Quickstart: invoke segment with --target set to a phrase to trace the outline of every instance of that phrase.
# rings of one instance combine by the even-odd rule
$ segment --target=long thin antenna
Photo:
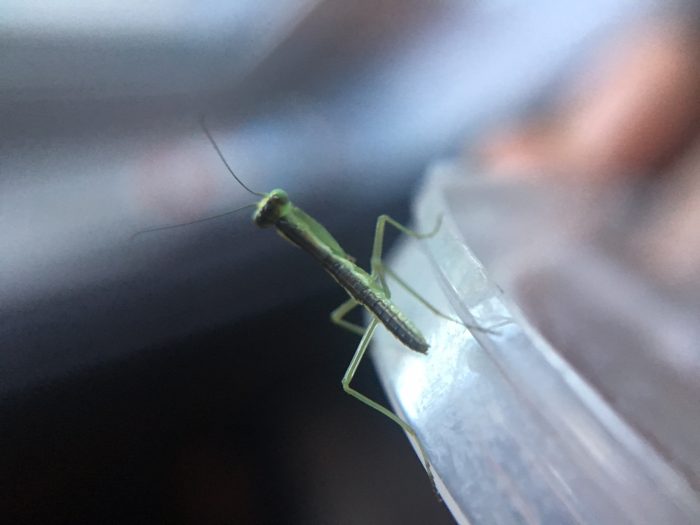
[[[254,195],[261,196],[265,196],[265,193],[256,192],[252,190],[241,181],[234,172],[228,163],[215,140],[213,138],[211,134],[206,125],[205,119],[204,115],[200,115],[200,121],[201,127],[222,161],[230,173],[239,184],[246,190],[250,193]]]
[[[164,226],[140,231],[131,236],[130,240],[132,241],[141,235],[149,233],[183,227],[216,219],[233,214],[248,208],[254,207],[258,204],[254,203],[224,213],[184,223]]]

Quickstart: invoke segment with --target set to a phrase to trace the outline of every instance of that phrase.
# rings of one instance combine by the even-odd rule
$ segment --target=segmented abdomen
[[[363,283],[345,263],[337,260],[323,265],[330,274],[347,290],[350,295],[372,312],[383,325],[400,341],[409,348],[420,353],[427,353],[429,346],[423,336],[417,328],[390,300],[380,293]]]
[[[369,274],[355,265],[346,258],[332,252],[329,247],[311,237],[309,233],[294,223],[283,218],[274,223],[278,230],[289,240],[312,255],[337,282],[355,299],[373,313],[382,324],[400,341],[409,348],[420,353],[427,353],[429,346],[422,334],[381,291],[377,290],[371,283]]]

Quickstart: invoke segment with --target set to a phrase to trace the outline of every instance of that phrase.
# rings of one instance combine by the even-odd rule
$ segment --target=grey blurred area
[[[206,115],[221,147],[240,176],[260,192],[279,185],[289,190],[295,200],[334,227],[352,231],[371,222],[379,209],[407,200],[413,182],[428,160],[454,147],[462,136],[527,103],[572,59],[573,49],[618,14],[624,2],[600,2],[598,8],[507,3],[382,3],[378,5],[301,2],[270,4],[204,2],[192,7],[169,2],[84,5],[78,10],[60,2],[34,10],[31,2],[7,3],[2,30],[2,147],[1,170],[3,339],[22,343],[22,351],[5,353],[13,372],[2,379],[4,391],[96,359],[101,361],[137,345],[183,335],[199,327],[230,321],[319,288],[324,280],[268,236],[252,230],[244,216],[129,240],[139,230],[196,220],[250,203],[252,198],[230,178],[198,127],[198,115]],[[76,332],[68,326],[75,320],[105,329],[93,335],[100,354],[68,343]],[[532,33],[544,13],[556,18],[548,22],[549,33]],[[74,346],[67,354],[57,348]]]
[[[645,258],[635,253],[634,244],[649,227],[643,219],[654,197],[637,186],[623,185],[597,193],[556,186],[477,177],[463,163],[443,161],[435,165],[416,199],[414,216],[421,231],[430,228],[437,213],[443,213],[443,228],[423,243],[404,243],[394,250],[390,264],[408,282],[420,284],[419,293],[444,310],[451,306],[471,330],[436,316],[399,288],[391,297],[423,331],[432,347],[427,356],[410,355],[388,333],[378,333],[373,357],[379,375],[396,408],[415,429],[431,459],[433,475],[440,480],[441,495],[459,523],[577,523],[694,524],[699,520],[698,465],[700,414],[698,407],[697,290],[691,281],[680,289],[644,270]]]
[[[529,110],[613,27],[636,16],[645,4],[621,0],[574,1],[559,5],[547,1],[433,2],[391,0],[350,2],[309,0],[257,2],[44,2],[5,0],[0,21],[0,385],[11,484],[17,491],[7,504],[21,516],[61,518],[61,511],[95,519],[109,515],[124,484],[117,473],[102,484],[101,503],[87,508],[58,495],[39,505],[42,475],[49,486],[65,484],[79,494],[95,487],[73,472],[111,469],[108,464],[80,459],[80,442],[73,429],[107,428],[90,436],[95,457],[114,440],[130,455],[131,447],[113,436],[144,436],[135,447],[149,458],[148,438],[166,442],[191,422],[166,406],[220,407],[205,385],[241,389],[220,398],[238,408],[223,415],[213,409],[202,425],[223,436],[247,436],[238,449],[271,459],[285,435],[298,446],[273,484],[249,458],[232,477],[217,471],[231,451],[224,445],[191,450],[181,458],[189,480],[213,472],[228,481],[219,485],[239,494],[237,512],[256,502],[246,513],[234,514],[240,522],[277,522],[283,514],[302,522],[403,523],[450,522],[415,465],[409,487],[383,500],[384,486],[397,481],[375,452],[370,466],[348,452],[344,463],[324,462],[318,447],[341,449],[356,440],[331,429],[327,441],[309,409],[278,400],[305,387],[289,380],[290,371],[336,389],[354,342],[320,326],[342,294],[312,263],[270,232],[255,231],[245,212],[220,219],[131,238],[144,229],[195,221],[249,204],[252,198],[227,173],[198,126],[202,114],[236,173],[256,191],[285,187],[296,203],[321,220],[362,263],[367,259],[375,217],[385,211],[405,220],[414,184],[430,160],[456,150],[463,141],[505,118]],[[293,483],[298,494],[260,518],[261,501],[275,501]],[[327,420],[334,430],[355,420],[329,403]],[[169,415],[167,430],[140,426],[152,413]],[[51,457],[52,435],[60,435],[71,452]],[[204,516],[180,511],[176,522],[207,522]],[[143,492],[161,485],[140,476],[139,462],[128,475],[144,480]],[[308,387],[302,401],[311,403],[325,396]],[[378,437],[378,445],[366,444],[368,450],[393,450]],[[262,415],[272,409],[285,432]],[[368,484],[364,493],[350,490],[351,482]],[[169,521],[155,510],[148,522]],[[212,383],[212,370],[230,372]],[[199,382],[189,378],[187,368],[198,370]],[[408,452],[393,464],[415,461]],[[109,424],[94,423],[116,410]],[[347,473],[362,462],[361,476]],[[347,516],[365,501],[365,512]],[[409,506],[405,494],[421,494]]]

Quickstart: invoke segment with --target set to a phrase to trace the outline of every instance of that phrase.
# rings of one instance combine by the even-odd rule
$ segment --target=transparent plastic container
[[[388,261],[394,270],[441,310],[458,316],[464,323],[484,328],[472,330],[436,316],[395,284],[392,288],[394,300],[425,334],[431,346],[427,357],[409,351],[382,328],[376,334],[372,356],[395,410],[414,426],[427,449],[441,495],[459,523],[508,524],[512,523],[669,524],[700,523],[700,502],[694,477],[700,464],[700,419],[697,404],[698,382],[669,373],[679,362],[660,359],[674,344],[678,355],[679,338],[661,338],[661,347],[638,348],[639,339],[649,332],[651,310],[668,310],[669,305],[644,292],[647,282],[636,278],[597,241],[611,239],[602,224],[619,226],[623,221],[582,219],[591,211],[535,189],[469,177],[458,164],[441,164],[433,169],[415,202],[414,225],[418,231],[430,231],[441,213],[444,221],[436,236],[423,241],[402,240]],[[685,332],[677,322],[683,307],[667,316],[676,336],[696,337],[698,328]],[[664,324],[652,326],[651,333],[666,332]],[[488,272],[468,246],[476,249]],[[606,295],[612,285],[617,292]]]

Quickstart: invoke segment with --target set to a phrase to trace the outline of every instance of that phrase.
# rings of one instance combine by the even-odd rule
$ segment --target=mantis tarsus
[[[430,463],[423,445],[413,428],[390,410],[352,388],[351,383],[379,323],[410,349],[422,354],[427,354],[429,345],[420,331],[399,309],[391,300],[391,293],[387,283],[387,276],[391,277],[409,293],[437,315],[455,321],[431,305],[389,268],[383,264],[382,255],[385,226],[390,224],[401,232],[419,240],[434,235],[440,227],[440,219],[431,233],[421,234],[409,229],[387,215],[382,215],[377,219],[371,259],[371,272],[367,272],[356,264],[354,259],[346,253],[325,227],[292,203],[284,190],[275,189],[267,193],[254,192],[236,176],[202,119],[201,124],[204,132],[231,175],[248,192],[259,197],[253,216],[254,223],[261,228],[274,227],[281,236],[310,254],[338,283],[351,297],[331,313],[332,322],[354,333],[361,335],[361,340],[342,379],[342,386],[345,392],[397,423],[404,431],[412,437],[418,448],[425,468],[434,489],[435,485]],[[347,314],[357,306],[362,306],[373,316],[366,328],[343,319]],[[217,216],[227,215],[234,212],[229,212]],[[165,227],[146,231],[161,230]]]

